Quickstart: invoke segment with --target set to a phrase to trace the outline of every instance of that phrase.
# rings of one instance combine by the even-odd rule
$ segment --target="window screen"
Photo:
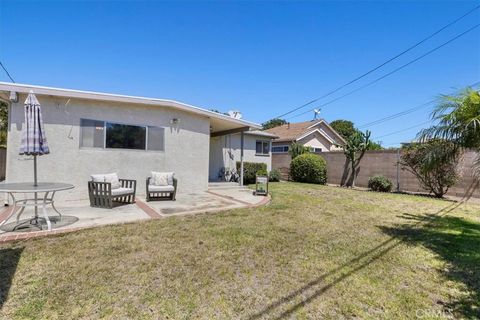
[[[81,136],[80,143],[81,147],[100,148],[104,148],[104,122],[102,121],[93,120],[81,119]]]
[[[154,127],[148,127],[148,150],[157,151],[164,151],[164,128]]]
[[[272,152],[275,153],[284,153],[288,152],[289,148],[289,146],[272,146]]]
[[[256,141],[256,152],[257,154],[261,154],[262,152],[262,142],[260,141]]]
[[[256,144],[256,154],[267,155],[269,154],[269,150],[270,144],[268,141],[258,141],[257,139]]]

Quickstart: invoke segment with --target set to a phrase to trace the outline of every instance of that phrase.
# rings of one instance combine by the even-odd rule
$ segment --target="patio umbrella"
[[[25,125],[22,131],[22,138],[20,150],[20,155],[33,155],[34,161],[34,186],[37,186],[38,181],[37,178],[37,156],[47,154],[49,153],[49,149],[46,138],[44,128],[41,112],[41,107],[39,101],[31,90],[24,103],[25,119]]]

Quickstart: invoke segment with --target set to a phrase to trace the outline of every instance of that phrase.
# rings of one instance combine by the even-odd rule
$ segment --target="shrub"
[[[393,184],[389,179],[383,176],[373,176],[375,177],[370,177],[368,181],[368,188],[369,188],[374,191],[383,192],[389,192],[392,190]]]
[[[244,176],[243,183],[246,184],[251,184],[255,183],[255,179],[256,175],[259,170],[267,170],[267,165],[264,163],[262,163],[244,162],[244,168],[243,172]],[[240,162],[236,162],[236,166],[237,170],[240,176]]]
[[[291,177],[294,181],[301,182],[321,184],[325,184],[327,180],[327,176],[326,161],[320,156],[313,154],[307,153],[298,156],[291,161],[290,168],[290,173]]]
[[[257,171],[256,174],[258,176],[268,176],[268,174],[267,170],[261,169]]]
[[[274,182],[279,182],[281,177],[281,174],[279,170],[277,169],[272,169],[269,174],[269,181]]]
[[[312,149],[311,147],[305,146],[302,145],[295,142],[290,145],[289,151],[288,151],[290,155],[292,160],[296,158],[298,156],[302,154],[309,153],[311,153]]]
[[[460,155],[460,151],[456,147],[454,143],[444,140],[430,140],[423,143],[413,143],[403,148],[400,164],[402,165],[402,169],[409,171],[416,176],[423,188],[434,194],[436,198],[441,198],[448,192],[449,188],[455,184],[458,180],[458,174],[457,161]]]

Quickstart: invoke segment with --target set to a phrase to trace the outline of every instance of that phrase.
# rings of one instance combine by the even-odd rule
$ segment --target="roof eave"
[[[260,129],[263,127],[259,124],[239,119],[235,119],[219,113],[191,105],[171,100],[133,96],[106,93],[68,89],[48,87],[33,85],[13,83],[4,82],[0,82],[0,91],[12,91],[20,93],[28,93],[32,91],[36,94],[41,95],[60,96],[60,97],[84,99],[89,100],[110,101],[141,104],[145,105],[160,106],[174,108],[188,112],[202,115],[211,118],[215,118],[255,129]]]

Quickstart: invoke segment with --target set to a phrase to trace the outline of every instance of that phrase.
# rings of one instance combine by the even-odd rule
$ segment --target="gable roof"
[[[0,82],[0,91],[9,92],[25,93],[27,94],[32,90],[36,95],[57,96],[61,97],[103,101],[108,101],[138,104],[172,108],[207,117],[219,128],[218,131],[236,128],[240,128],[261,129],[261,125],[241,119],[236,119],[223,114],[180,102],[172,100],[134,96],[97,92],[48,87],[42,86],[4,82]]]
[[[337,142],[329,136],[324,130],[316,128],[317,129],[313,129],[313,130],[306,133],[297,138],[297,140],[300,140],[309,136],[315,133],[318,133],[328,141],[333,144],[334,144]]]
[[[314,120],[302,122],[285,124],[280,126],[265,130],[265,131],[280,137],[274,141],[277,142],[288,142],[295,141],[312,133],[317,131],[324,136],[329,140],[332,138],[327,136],[329,135],[322,130],[314,128],[316,126],[321,123],[325,124],[335,135],[334,140],[339,141],[337,142],[345,143],[345,141],[325,120],[321,119],[319,120]]]

